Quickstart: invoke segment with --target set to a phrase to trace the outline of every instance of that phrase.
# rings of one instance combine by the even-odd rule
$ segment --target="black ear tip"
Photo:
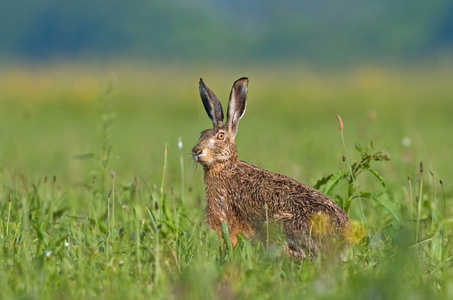
[[[239,83],[240,84],[244,84],[242,83],[248,84],[249,80],[248,77],[242,77],[235,81],[235,84]]]
[[[205,85],[202,78],[200,76],[199,84],[200,86],[204,86]]]

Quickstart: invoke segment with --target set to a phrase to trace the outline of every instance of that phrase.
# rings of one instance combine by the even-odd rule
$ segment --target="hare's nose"
[[[202,153],[202,149],[198,148],[199,147],[194,147],[192,150],[192,154],[196,156],[200,155]]]
[[[202,153],[202,149],[198,148],[199,147],[194,147],[192,150],[192,155],[194,160],[197,161],[198,161],[200,156]]]

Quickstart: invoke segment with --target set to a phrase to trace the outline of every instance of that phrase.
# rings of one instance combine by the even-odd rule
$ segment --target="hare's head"
[[[247,92],[248,78],[243,77],[237,80],[234,84],[231,91],[229,100],[226,123],[223,123],[223,110],[220,102],[216,95],[205,85],[201,78],[199,87],[200,94],[204,107],[213,124],[213,128],[202,131],[201,136],[197,143],[192,150],[193,159],[206,167],[210,166],[215,163],[219,163],[231,160],[233,161],[237,159],[237,154],[235,140],[239,121],[242,117],[246,108]]]

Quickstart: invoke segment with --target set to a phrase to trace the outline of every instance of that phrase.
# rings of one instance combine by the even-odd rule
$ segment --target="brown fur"
[[[238,160],[235,139],[239,120],[244,113],[247,99],[247,78],[240,78],[233,86],[229,102],[227,123],[223,125],[223,113],[219,100],[200,79],[200,93],[208,115],[213,122],[214,128],[203,131],[198,142],[192,150],[194,160],[203,165],[207,203],[205,211],[209,225],[221,236],[221,221],[227,221],[231,240],[233,247],[237,242],[237,234],[241,233],[248,237],[264,239],[267,225],[266,220],[266,213],[269,223],[276,224],[285,235],[285,242],[284,247],[287,252],[299,258],[316,256],[320,250],[328,252],[333,242],[339,243],[349,236],[349,222],[347,214],[329,198],[317,190],[284,175],[264,170],[247,162]]]

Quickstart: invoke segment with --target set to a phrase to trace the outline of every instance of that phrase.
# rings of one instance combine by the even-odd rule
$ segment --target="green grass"
[[[332,71],[301,71],[294,66],[253,67],[245,66],[240,68],[153,66],[115,66],[116,73],[109,74],[110,67],[66,66],[10,68],[0,74],[0,271],[0,299],[130,299],[243,299],[298,299],[302,298],[339,299],[449,299],[453,296],[452,257],[452,150],[453,72],[448,62],[439,67],[422,65],[393,68],[361,67],[354,70]],[[199,98],[197,85],[200,75],[225,105],[233,80],[245,75],[250,77],[248,110],[240,124],[237,138],[239,157],[267,169],[283,173],[311,185],[324,178],[329,195],[340,203],[350,203],[349,214],[355,230],[355,238],[345,262],[322,260],[296,262],[290,259],[278,248],[240,238],[235,248],[220,248],[217,233],[210,230],[204,220],[204,193],[202,168],[191,162],[191,150],[201,130],[211,126]],[[391,161],[367,160],[363,153],[372,155],[381,150],[390,153]],[[344,123],[344,148],[335,115],[341,115]],[[362,172],[359,177],[353,164],[361,161]],[[411,145],[402,145],[403,138],[411,139]],[[350,166],[341,159],[348,154]],[[361,195],[363,218],[357,196]],[[179,136],[184,145],[178,149]],[[420,161],[425,168],[420,172]]]

